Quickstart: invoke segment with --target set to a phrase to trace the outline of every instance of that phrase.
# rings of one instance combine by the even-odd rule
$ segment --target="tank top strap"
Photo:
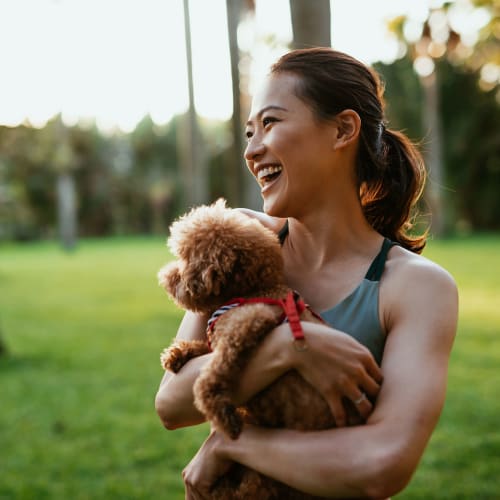
[[[278,233],[278,237],[281,245],[283,245],[286,238],[288,234],[289,230],[288,223],[288,219]]]
[[[373,261],[364,278],[371,281],[380,281],[382,274],[384,270],[387,257],[389,251],[396,243],[385,237],[380,251]]]

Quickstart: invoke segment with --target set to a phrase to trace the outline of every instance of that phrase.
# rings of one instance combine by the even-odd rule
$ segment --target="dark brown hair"
[[[425,246],[426,234],[420,236],[410,235],[414,207],[422,192],[426,177],[424,162],[415,145],[402,133],[385,127],[383,87],[377,74],[372,69],[349,55],[327,48],[312,48],[292,51],[281,57],[271,68],[271,74],[287,72],[297,75],[300,79],[296,89],[297,96],[311,106],[318,120],[329,120],[345,109],[355,110],[361,118],[361,129],[356,170],[362,207],[365,217],[375,230],[413,252],[420,253]]]

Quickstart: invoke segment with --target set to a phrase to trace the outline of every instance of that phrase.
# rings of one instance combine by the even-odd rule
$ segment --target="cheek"
[[[291,127],[281,131],[271,138],[272,147],[282,154],[286,154],[289,159],[303,156],[310,153],[315,147],[317,140],[316,141],[315,131],[308,128],[303,128]]]
[[[302,169],[306,169],[310,173],[322,171],[324,164],[331,164],[331,151],[330,142],[325,140],[322,138],[312,135],[313,131],[309,137],[305,137],[302,135],[295,137],[289,150],[289,158]]]

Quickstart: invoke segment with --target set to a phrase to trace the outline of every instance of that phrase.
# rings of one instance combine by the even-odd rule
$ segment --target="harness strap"
[[[293,292],[289,292],[283,305],[282,306],[284,309],[284,314],[288,320],[293,336],[295,340],[304,340],[304,335],[299,316],[305,309],[306,307],[302,299],[298,297],[296,298]]]
[[[266,297],[243,298],[241,297],[235,298],[226,303],[214,312],[207,324],[207,337],[210,349],[210,336],[218,319],[222,316],[222,314],[235,307],[245,304],[260,303],[276,305],[282,308],[283,312],[279,322],[281,323],[287,320],[290,326],[294,340],[305,340],[304,333],[300,321],[300,315],[305,309],[309,309],[316,318],[323,321],[321,317],[309,308],[297,292],[289,291],[285,299],[277,299]]]

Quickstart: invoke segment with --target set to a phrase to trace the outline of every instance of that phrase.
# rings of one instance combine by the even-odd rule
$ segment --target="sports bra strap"
[[[288,224],[288,218],[287,220],[282,228],[279,230],[278,235],[279,240],[281,245],[283,245],[286,238],[288,234],[289,229]]]
[[[364,278],[371,281],[380,281],[382,275],[384,270],[387,257],[389,251],[396,243],[385,237],[380,251],[373,261]]]

